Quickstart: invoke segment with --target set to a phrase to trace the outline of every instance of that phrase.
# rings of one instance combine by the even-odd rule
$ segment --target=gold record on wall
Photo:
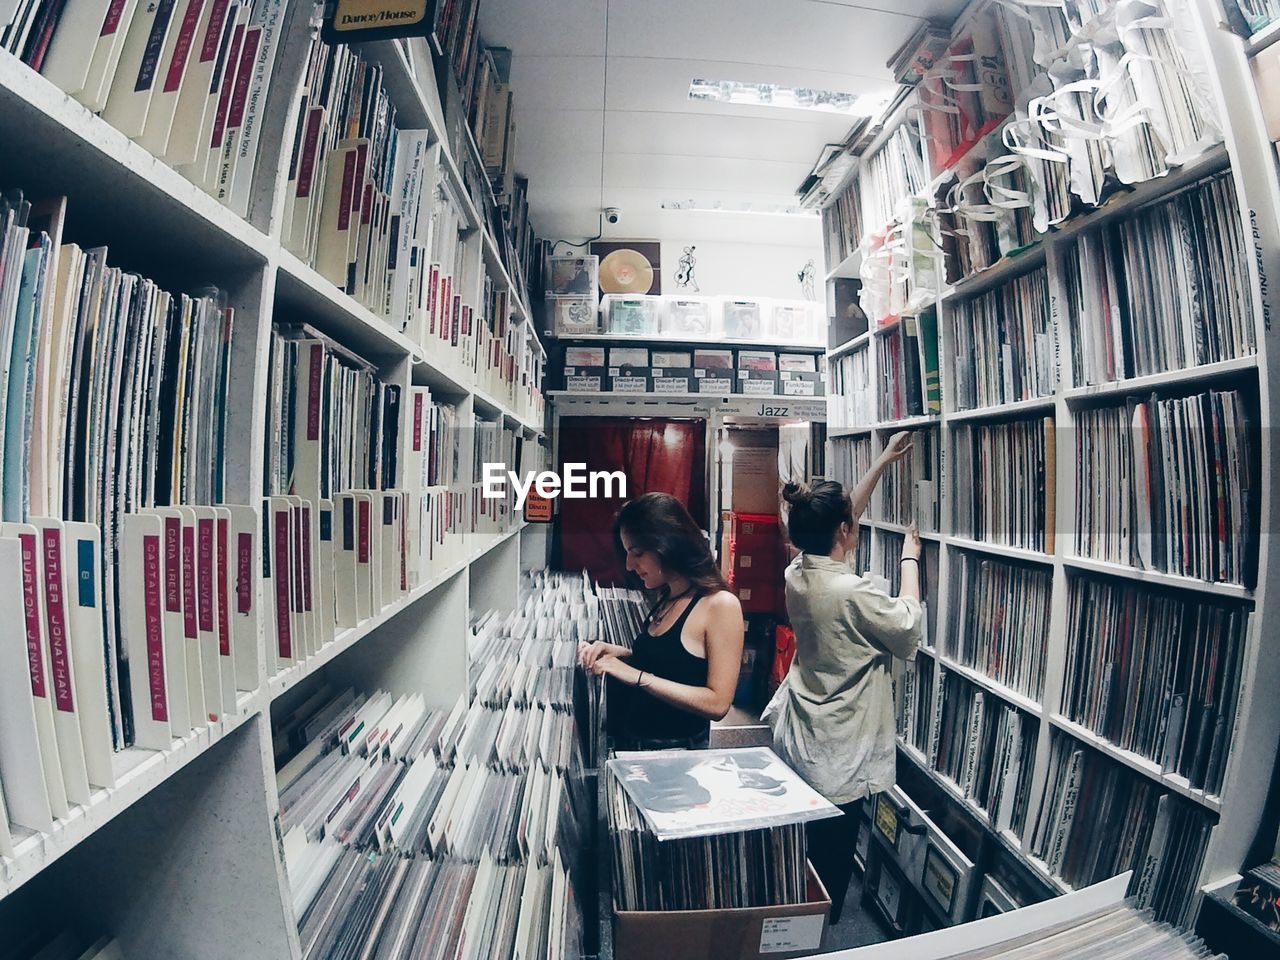
[[[599,267],[599,283],[601,291],[605,293],[628,294],[644,294],[649,292],[654,280],[654,268],[647,257],[635,249],[624,248],[612,251],[601,260]]]

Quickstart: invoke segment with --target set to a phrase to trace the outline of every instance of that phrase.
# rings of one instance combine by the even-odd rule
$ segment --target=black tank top
[[[659,699],[641,689],[618,682],[610,689],[611,709],[617,722],[610,725],[615,738],[626,741],[685,740],[709,734],[710,721]],[[692,611],[702,596],[700,592],[695,594],[675,622],[661,634],[651,635],[648,629],[657,608],[651,611],[633,644],[634,652],[627,662],[645,673],[690,686],[705,687],[708,681],[708,664],[706,659],[690,653],[681,641],[681,633]]]

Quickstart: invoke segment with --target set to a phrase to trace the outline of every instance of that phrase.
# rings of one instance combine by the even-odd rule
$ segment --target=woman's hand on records
[[[595,665],[600,658],[606,656],[612,656],[616,658],[624,658],[632,652],[627,648],[602,641],[596,641],[591,643],[579,642],[578,657],[580,663],[583,667],[598,673],[595,669]]]
[[[639,670],[622,659],[612,654],[607,653],[597,658],[589,669],[597,676],[611,676],[625,683],[633,685],[639,685],[641,674]]]
[[[903,560],[913,559],[918,562],[922,554],[922,543],[917,525],[913,522],[909,526],[905,534],[903,547],[901,556]]]

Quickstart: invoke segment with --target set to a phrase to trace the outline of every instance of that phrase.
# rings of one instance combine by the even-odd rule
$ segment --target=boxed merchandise
[[[807,343],[816,340],[815,304],[805,301],[775,301],[770,306],[770,320],[766,327],[768,337],[780,343],[792,342]]]
[[[725,337],[729,339],[758,340],[763,338],[764,332],[762,313],[762,302],[757,299],[725,299],[722,304],[724,331]]]
[[[650,392],[651,379],[646,368],[616,367],[610,366],[608,370],[608,375],[606,381],[606,388],[609,392],[632,394],[642,394]]]
[[[548,260],[546,294],[548,298],[561,297],[589,297],[594,301],[598,288],[598,272],[599,258],[595,256],[550,256]]]
[[[732,350],[721,350],[706,349],[694,351],[693,366],[700,369],[733,371],[734,366],[734,359]]]
[[[584,367],[588,366],[601,367],[606,366],[606,351],[604,347],[584,346],[566,347],[564,358],[565,367]]]
[[[708,338],[717,334],[721,325],[719,300],[711,297],[676,296],[666,298],[665,314],[662,320],[662,333],[677,337],[700,338]]]
[[[730,548],[732,559],[730,569],[736,581],[765,584],[775,582],[781,582],[784,559],[783,543],[778,516],[766,514],[752,514],[733,512],[730,526]]]
[[[656,366],[650,369],[651,386],[652,392],[664,394],[685,394],[697,392],[697,387],[695,381],[695,370],[689,367],[679,368],[665,368]]]
[[[595,297],[570,297],[552,298],[548,297],[546,301],[552,327],[556,336],[572,336],[588,334],[595,334],[599,332],[599,320]]]
[[[786,396],[813,397],[825,395],[825,378],[822,374],[815,372],[791,371],[781,371],[779,375],[780,394]]]
[[[757,351],[739,350],[737,356],[737,366],[739,370],[774,371],[778,369],[778,356],[771,351]]]
[[[608,352],[608,366],[623,368],[648,368],[650,364],[650,354],[648,348],[638,347],[611,347]]]
[[[736,513],[776,515],[779,510],[780,493],[779,489],[778,450],[775,442],[757,446],[747,446],[743,441],[734,443],[728,465],[726,491],[730,508]]]
[[[659,322],[661,297],[644,295],[606,294],[603,299],[604,332],[623,335],[645,336],[657,334],[659,330]]]
[[[727,395],[732,393],[734,389],[734,380],[730,375],[732,370],[711,370],[703,368],[695,368],[694,372],[697,392],[707,394],[718,394]]]
[[[564,389],[569,392],[589,393],[602,391],[605,387],[606,368],[602,366],[593,366],[575,367],[565,366],[564,371]]]
[[[817,372],[817,357],[812,354],[803,354],[783,353],[778,355],[778,370],[794,372]]]
[[[738,369],[735,384],[735,392],[746,395],[767,396],[773,396],[779,393],[777,373],[771,370],[745,369]]]
[[[665,351],[653,350],[651,356],[651,362],[654,367],[693,367],[692,354],[687,351]]]
[[[810,955],[820,949],[829,916],[831,901],[810,863],[808,867],[809,895],[805,904],[740,908],[672,911],[625,911],[614,909],[614,955],[617,960],[670,960],[677,957],[697,957],[712,960],[782,960]]]

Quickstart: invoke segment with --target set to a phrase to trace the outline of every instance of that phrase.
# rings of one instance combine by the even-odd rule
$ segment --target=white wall
[[[674,279],[685,246],[694,245],[695,268],[694,275],[702,294],[772,297],[787,299],[802,299],[802,288],[797,276],[809,258],[814,260],[816,274],[814,284],[815,297],[820,300],[824,297],[822,253],[819,245],[770,245],[709,240],[665,241],[661,245],[662,269],[662,292],[667,295],[681,292]]]

